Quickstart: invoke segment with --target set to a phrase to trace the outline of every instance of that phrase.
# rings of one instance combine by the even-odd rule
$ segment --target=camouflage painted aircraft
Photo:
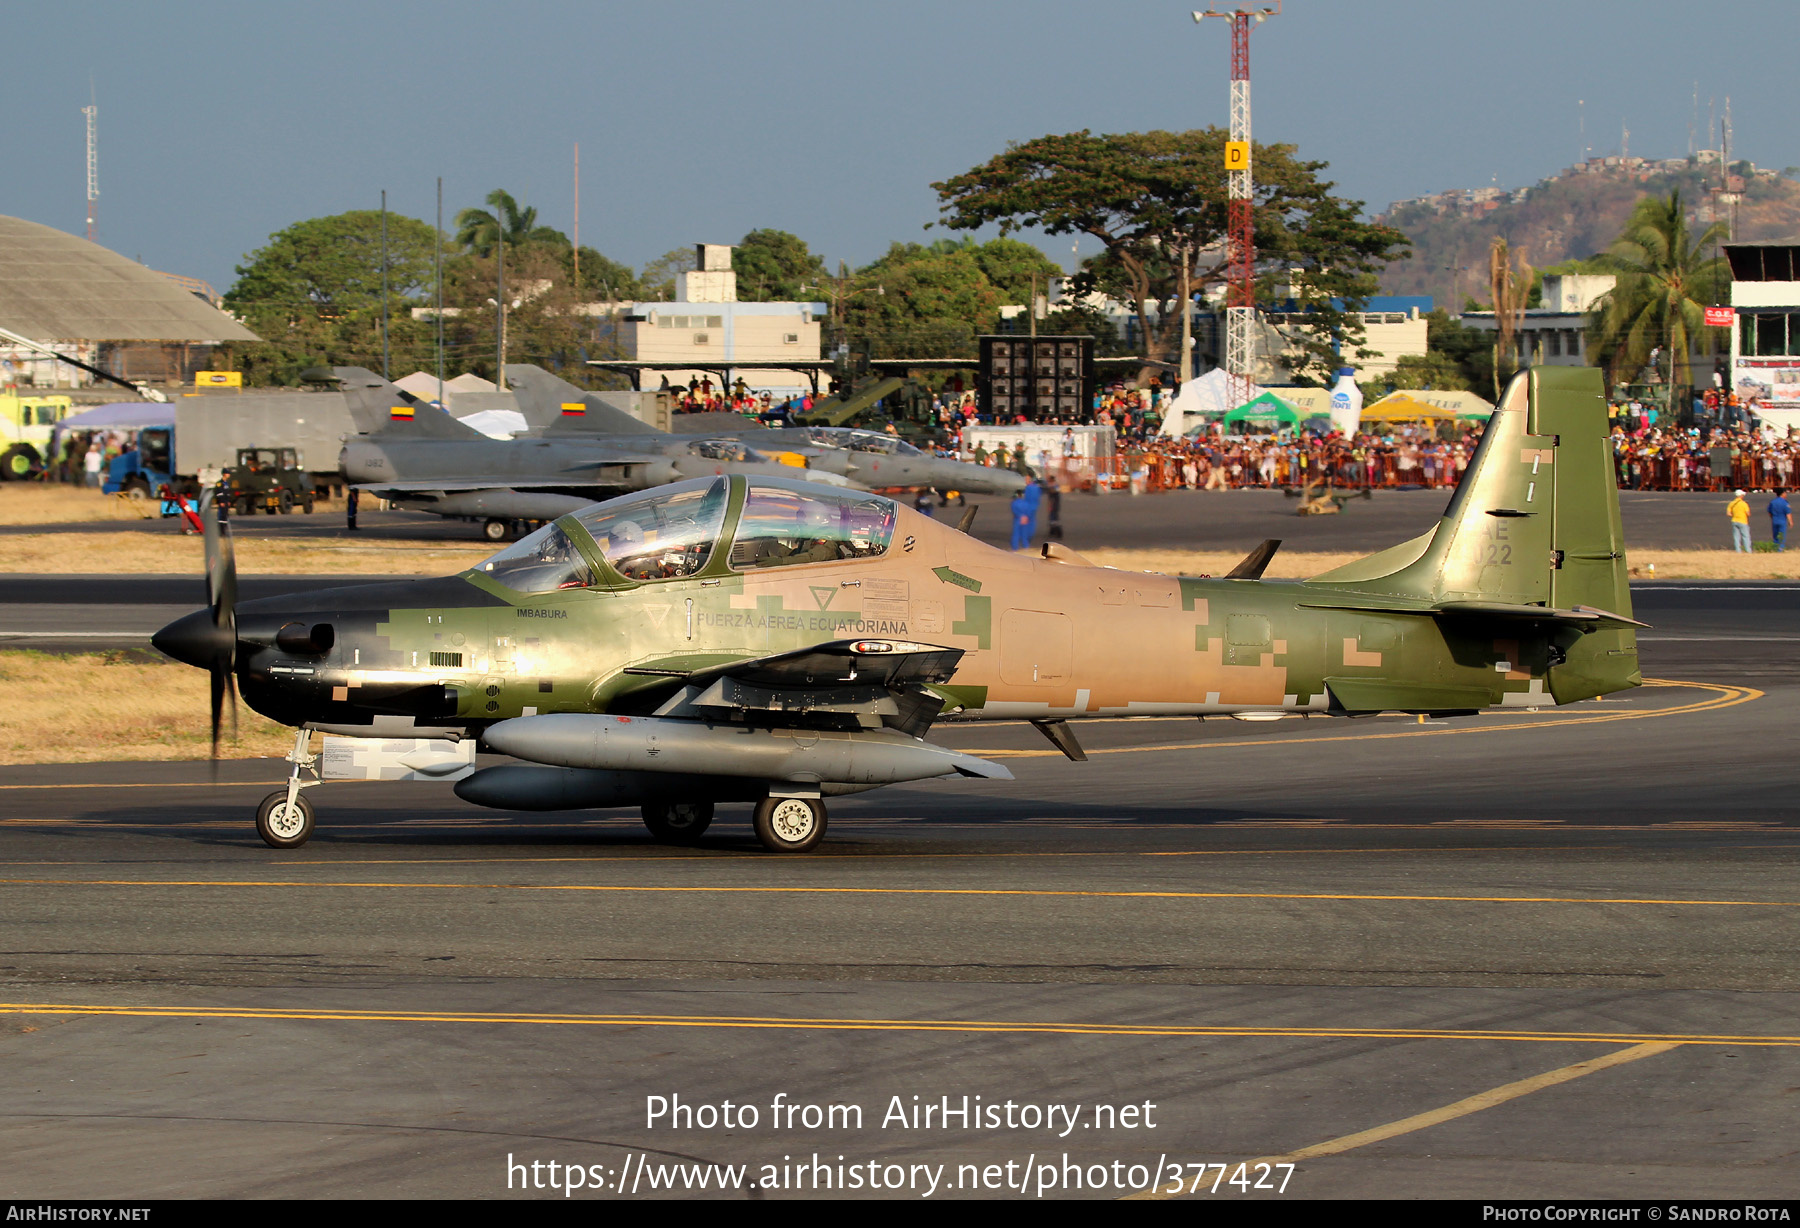
[[[770,428],[744,423],[740,415],[696,415],[695,417],[736,419],[722,426],[710,422],[693,434],[659,435],[664,440],[701,437],[738,441],[766,454],[799,454],[812,471],[835,474],[864,489],[932,489],[1009,497],[1023,491],[1026,477],[1010,470],[940,458],[898,438],[878,432],[838,427]],[[615,434],[636,441],[654,432],[646,424],[533,364],[509,364],[506,372],[520,409],[536,434],[549,439]]]
[[[689,478],[730,473],[780,475],[803,471],[804,457],[777,459],[735,440],[689,439],[655,431],[625,439],[573,433],[532,440],[498,440],[480,433],[434,405],[418,400],[363,368],[334,368],[359,433],[344,442],[339,466],[354,489],[403,508],[483,521],[487,538],[503,541],[517,522],[550,520],[601,499]],[[810,476],[816,481],[845,485],[842,479],[828,473]]]
[[[1271,542],[1222,579],[1179,577],[1098,568],[1060,545],[1007,554],[882,497],[756,474],[698,478],[579,509],[460,574],[234,604],[227,536],[210,543],[212,605],[162,629],[154,641],[165,653],[214,673],[214,726],[234,680],[253,709],[298,729],[288,787],[264,799],[257,828],[272,846],[294,847],[311,835],[309,730],[367,738],[462,740],[461,798],[505,810],[550,810],[637,806],[657,839],[695,840],[721,803],[753,802],[755,833],[771,851],[808,850],[826,830],[825,799],[902,781],[952,775],[1007,779],[1004,767],[923,740],[936,721],[1028,719],[1071,759],[1085,758],[1068,724],[1083,717],[1415,713],[1441,716],[1565,704],[1641,684],[1600,373],[1593,368],[1537,368],[1513,380],[1441,521],[1423,536],[1303,582],[1260,582]],[[473,771],[473,740],[519,761]]]

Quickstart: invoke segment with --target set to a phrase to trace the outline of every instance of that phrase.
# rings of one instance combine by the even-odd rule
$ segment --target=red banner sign
[[[1735,310],[1730,307],[1706,307],[1704,311],[1704,321],[1707,326],[1718,327],[1732,327],[1735,319]]]

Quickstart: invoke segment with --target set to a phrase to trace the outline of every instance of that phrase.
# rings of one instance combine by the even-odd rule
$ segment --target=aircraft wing
[[[868,638],[831,641],[785,653],[688,668],[678,661],[643,663],[627,672],[679,678],[683,685],[656,715],[741,720],[753,714],[762,722],[783,726],[848,729],[890,727],[914,737],[922,736],[946,704],[932,686],[950,681],[964,650],[906,641]]]

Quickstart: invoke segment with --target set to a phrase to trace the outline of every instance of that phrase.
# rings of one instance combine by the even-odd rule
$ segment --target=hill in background
[[[1382,278],[1384,294],[1432,294],[1437,306],[1457,313],[1468,296],[1486,303],[1488,248],[1498,235],[1537,268],[1593,256],[1611,245],[1639,199],[1680,189],[1691,222],[1702,228],[1725,215],[1726,205],[1718,202],[1722,178],[1716,152],[1706,151],[1688,158],[1659,160],[1614,157],[1596,158],[1528,188],[1452,191],[1395,203],[1378,219],[1404,232],[1413,242],[1412,257],[1389,265]],[[1777,172],[1736,161],[1728,186],[1739,194],[1735,237],[1740,241],[1800,239],[1800,184]]]

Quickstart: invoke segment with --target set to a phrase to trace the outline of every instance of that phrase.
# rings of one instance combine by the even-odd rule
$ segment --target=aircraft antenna
[[[99,196],[97,173],[97,104],[91,104],[82,108],[86,123],[86,237],[91,241],[95,241],[97,232],[97,204]]]
[[[1225,365],[1230,382],[1232,408],[1250,400],[1255,360],[1255,261],[1249,37],[1252,27],[1281,12],[1281,0],[1272,7],[1242,8],[1227,12],[1210,9],[1192,13],[1196,24],[1211,16],[1231,20],[1230,133],[1225,155],[1227,174],[1228,295],[1226,313]]]

